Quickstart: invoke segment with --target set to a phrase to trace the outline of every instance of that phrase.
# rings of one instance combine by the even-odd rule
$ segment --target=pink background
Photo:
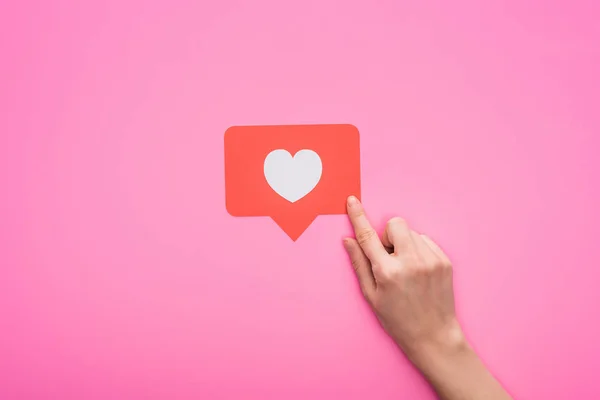
[[[600,273],[599,96],[600,45],[598,1],[323,1],[15,1],[0,1],[0,399],[432,399],[432,392],[381,331],[361,297],[340,241],[350,230],[344,216],[319,217],[295,244],[269,218],[232,218],[224,210],[223,133],[231,124],[353,123],[361,132],[363,199],[378,226],[397,213],[438,241],[454,260],[459,313],[469,337],[491,369],[518,399],[599,399]]]

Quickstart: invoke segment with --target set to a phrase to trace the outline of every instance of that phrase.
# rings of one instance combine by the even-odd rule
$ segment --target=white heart
[[[318,154],[312,150],[304,149],[297,152],[293,157],[288,151],[281,149],[277,149],[269,153],[264,161],[264,174],[268,183],[273,190],[282,197],[293,203],[304,197],[314,189],[320,180],[322,172],[322,163]]]

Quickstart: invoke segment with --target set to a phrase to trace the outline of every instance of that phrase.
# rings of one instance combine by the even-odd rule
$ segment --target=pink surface
[[[459,312],[471,341],[494,372],[518,399],[599,399],[600,273],[600,160],[599,7],[597,1],[409,2],[390,1],[100,1],[0,1],[0,399],[432,399],[432,392],[381,331],[362,300],[340,241],[350,230],[344,216],[322,216],[294,243],[268,218],[232,218],[224,209],[223,132],[233,124],[353,123],[361,130],[362,196],[376,224],[397,213],[438,241],[454,261]]]

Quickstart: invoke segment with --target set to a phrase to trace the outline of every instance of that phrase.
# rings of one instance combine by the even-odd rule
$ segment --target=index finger
[[[355,196],[350,196],[347,201],[347,209],[350,220],[354,229],[356,238],[358,243],[367,257],[372,262],[379,260],[388,255],[376,232],[372,227],[366,216],[363,206]]]

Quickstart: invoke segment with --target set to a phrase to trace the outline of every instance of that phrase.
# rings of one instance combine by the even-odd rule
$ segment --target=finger
[[[385,234],[389,243],[393,246],[394,252],[395,255],[399,255],[409,250],[414,244],[413,239],[411,236],[411,232],[406,221],[398,217],[396,217],[389,220],[386,225]]]
[[[394,252],[394,248],[392,243],[391,242],[387,233],[387,230],[384,230],[383,234],[381,236],[381,241],[385,249],[388,254],[392,254]]]
[[[448,264],[452,264],[451,263],[449,258],[443,251],[432,239],[425,235],[420,235],[423,240],[428,246],[436,255],[438,257],[444,262]]]
[[[371,268],[371,264],[356,240],[351,238],[344,239],[344,246],[350,258],[354,270],[357,276],[362,293],[368,299],[376,286],[375,280]]]
[[[363,206],[355,196],[349,196],[347,203],[347,210],[349,217],[354,229],[357,241],[364,253],[371,262],[379,261],[388,255],[376,232],[372,227],[365,214]]]

